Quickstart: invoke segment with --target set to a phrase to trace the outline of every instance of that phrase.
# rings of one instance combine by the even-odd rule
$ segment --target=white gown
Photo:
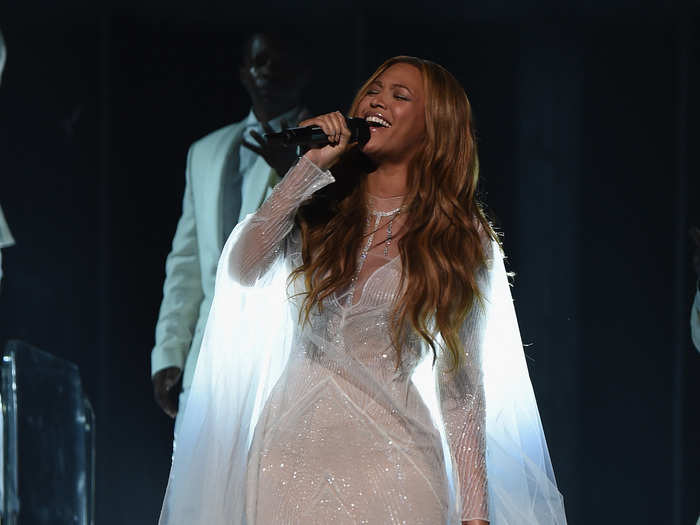
[[[487,397],[481,353],[488,338],[492,272],[485,266],[478,276],[485,303],[476,302],[460,333],[467,352],[458,370],[448,371],[449,365],[439,354],[432,377],[431,355],[416,335],[405,337],[399,367],[390,337],[389,315],[398,292],[401,266],[395,240],[384,254],[387,218],[382,219],[351,298],[349,292],[326,299],[321,309],[313,309],[308,322],[298,322],[303,290],[303,276],[288,287],[281,309],[270,290],[284,290],[288,272],[301,263],[300,237],[292,221],[298,206],[319,188],[334,181],[331,175],[302,158],[258,211],[235,229],[219,264],[215,304],[209,320],[181,437],[176,445],[173,467],[161,517],[161,524],[357,524],[438,524],[478,518],[505,524],[565,524],[563,506],[554,479],[535,407],[532,458],[512,457],[526,447],[521,436],[499,437],[488,454]],[[494,418],[494,436],[509,430],[497,426],[512,425],[518,418]],[[381,212],[394,208],[398,203],[374,198],[371,206]],[[510,461],[514,474],[503,483],[501,472]],[[401,216],[393,222],[393,231],[400,236]],[[243,312],[237,321],[233,311],[238,308]]]

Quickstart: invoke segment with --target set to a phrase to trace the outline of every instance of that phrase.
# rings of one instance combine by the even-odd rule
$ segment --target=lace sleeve
[[[485,310],[477,299],[461,330],[461,338],[465,351],[457,368],[453,370],[451,358],[440,357],[436,368],[439,399],[447,439],[457,474],[461,513],[461,520],[481,519],[488,521],[488,499],[485,442],[485,399],[481,363],[481,348],[484,334]]]
[[[335,181],[330,172],[321,170],[312,162],[302,156],[295,165],[291,167],[283,179],[275,188],[257,212],[247,217],[232,233],[234,243],[230,249],[229,274],[234,280],[245,286],[252,286],[265,272],[283,250],[285,240],[292,229],[294,215],[301,204],[319,189]]]

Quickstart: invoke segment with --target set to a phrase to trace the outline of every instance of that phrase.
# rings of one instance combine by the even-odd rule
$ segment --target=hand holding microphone
[[[354,141],[365,143],[369,138],[369,127],[363,118],[347,119],[337,111],[302,121],[297,128],[265,136],[268,141],[272,142],[276,141],[287,146],[300,144],[317,147],[306,152],[304,156],[322,169],[328,169],[335,165],[341,156],[355,145]]]

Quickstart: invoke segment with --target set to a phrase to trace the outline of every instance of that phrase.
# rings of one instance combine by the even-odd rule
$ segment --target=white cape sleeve
[[[527,368],[519,329],[500,247],[493,243],[493,254],[490,269],[488,301],[486,305],[488,314],[481,357],[482,362],[486,409],[486,456],[488,479],[490,520],[492,525],[565,525],[566,521],[563,499],[557,486],[533,390]]]
[[[321,170],[303,157],[288,173],[259,210],[238,224],[229,237],[218,263],[215,291],[188,400],[183,413],[183,421],[175,443],[172,466],[159,521],[160,525],[237,525],[245,523],[245,488],[248,454],[256,423],[270,393],[288,363],[295,324],[291,303],[288,298],[287,279],[291,271],[292,259],[286,251],[293,243],[293,216],[300,203],[318,189],[334,181],[329,172]]]
[[[227,262],[238,235],[254,216],[250,216],[235,228],[224,248],[217,273],[215,296],[210,313],[188,401],[184,411],[184,420],[175,445],[170,476],[159,521],[160,525],[227,525],[244,523],[245,505],[245,480],[248,451],[256,422],[265,400],[285,367],[289,354],[293,326],[286,294],[287,263],[282,254],[273,261],[254,286],[244,287],[229,275]]]
[[[463,410],[461,426],[454,420],[459,414],[448,415],[442,399],[442,411],[436,394],[429,358],[419,365],[412,379],[431,410],[434,424],[442,430],[444,457],[453,459],[446,465],[452,489],[451,502],[454,519],[470,519],[487,515],[491,525],[566,525],[566,519],[562,496],[558,490],[525,360],[523,348],[501,249],[497,243],[492,242],[489,250],[487,267],[479,277],[483,301],[476,304],[470,315],[475,317],[465,323],[468,329],[462,335],[469,358],[476,361],[464,367],[468,372],[474,363],[481,369],[467,373],[468,380],[454,379],[466,393],[464,403],[455,405]],[[481,493],[484,454],[486,467],[487,506],[483,504]]]

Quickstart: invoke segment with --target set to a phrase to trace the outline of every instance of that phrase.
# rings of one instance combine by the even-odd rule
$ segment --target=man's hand
[[[152,378],[154,394],[155,400],[165,413],[172,418],[175,418],[178,412],[178,397],[180,392],[180,388],[182,372],[180,368],[176,367],[168,367],[157,372]]]
[[[285,147],[280,144],[273,145],[257,132],[253,130],[249,132],[251,136],[259,145],[254,145],[243,138],[242,145],[257,154],[263,157],[268,164],[277,172],[278,176],[283,177],[297,158],[296,151],[296,147]],[[261,121],[265,133],[275,133],[266,121]],[[288,124],[284,118],[281,122],[282,131],[288,130]]]
[[[697,276],[700,280],[700,228],[696,227],[691,227],[690,231],[690,235],[695,245],[695,249],[692,261]]]

